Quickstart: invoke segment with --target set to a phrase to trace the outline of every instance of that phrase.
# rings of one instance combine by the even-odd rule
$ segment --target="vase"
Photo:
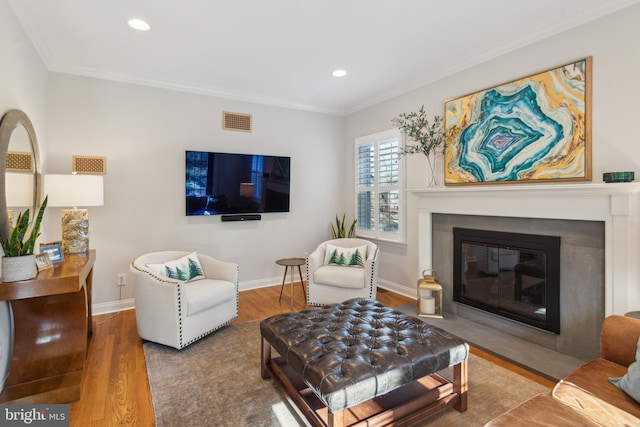
[[[37,270],[35,260],[35,255],[23,255],[25,256],[9,257],[2,257],[2,282],[13,282],[32,279],[36,276]]]
[[[437,158],[438,157],[437,153],[431,153],[427,156],[427,187],[435,187],[439,186],[438,174],[438,170],[437,165],[438,165]]]

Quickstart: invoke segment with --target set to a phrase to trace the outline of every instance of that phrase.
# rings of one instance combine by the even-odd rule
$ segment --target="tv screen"
[[[186,216],[207,215],[281,212],[289,212],[290,190],[290,157],[198,151],[186,151]]]

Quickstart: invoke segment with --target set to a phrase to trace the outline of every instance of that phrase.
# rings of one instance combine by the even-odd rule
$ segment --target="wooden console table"
[[[13,312],[14,328],[13,346],[9,374],[4,389],[0,394],[0,403],[66,403],[79,400],[88,349],[93,331],[91,300],[93,266],[96,258],[95,250],[90,250],[88,254],[65,254],[65,260],[52,268],[41,271],[33,280],[9,283],[0,283],[0,300],[9,301]]]

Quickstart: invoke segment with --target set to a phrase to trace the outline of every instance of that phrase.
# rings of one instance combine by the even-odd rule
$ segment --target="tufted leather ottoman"
[[[320,426],[363,425],[385,425],[398,420],[409,422],[425,417],[451,405],[460,411],[466,410],[468,345],[461,339],[433,326],[423,323],[420,319],[402,314],[374,300],[359,298],[341,303],[273,316],[262,321],[260,327],[262,338],[262,378],[269,378],[271,373],[280,381],[286,391],[312,424]],[[453,383],[436,373],[451,366],[455,369]],[[281,356],[271,359],[271,348]]]

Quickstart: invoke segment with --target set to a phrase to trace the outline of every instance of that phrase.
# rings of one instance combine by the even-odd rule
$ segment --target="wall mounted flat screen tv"
[[[186,151],[186,216],[282,212],[289,212],[290,200],[290,157],[198,151]]]

